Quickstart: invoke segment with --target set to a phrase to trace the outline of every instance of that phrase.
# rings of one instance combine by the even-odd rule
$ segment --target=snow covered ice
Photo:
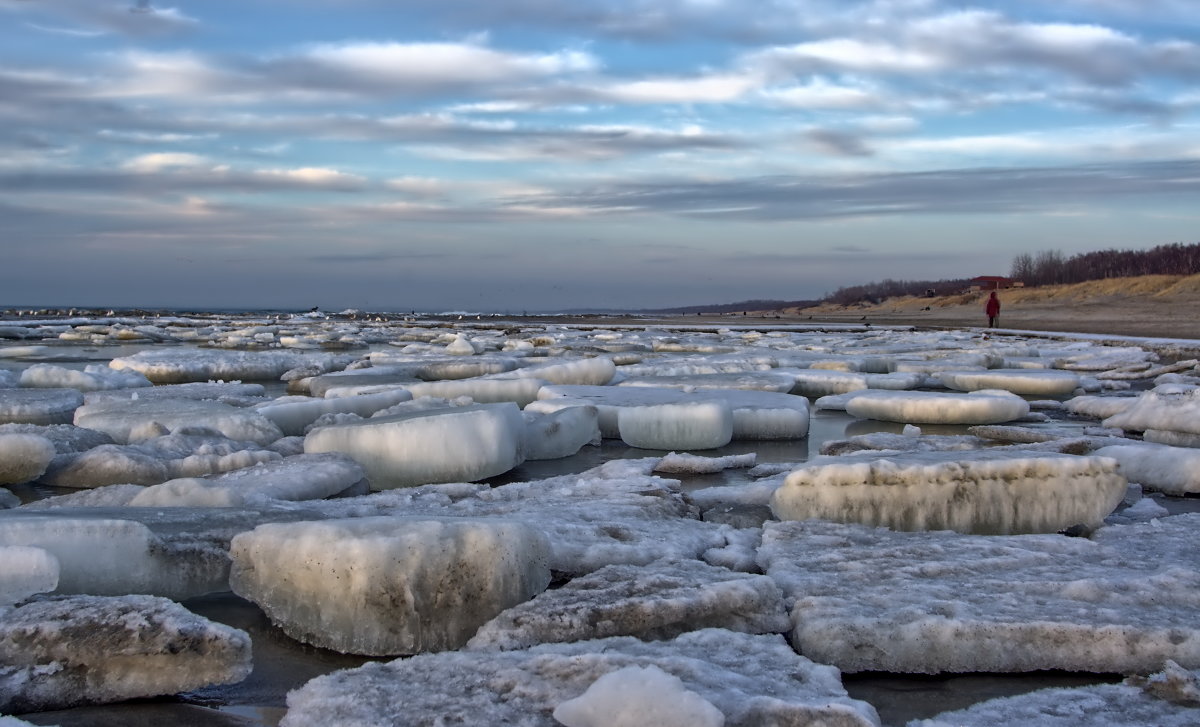
[[[543,643],[578,641],[624,635],[648,639],[669,638],[685,631],[714,627],[750,633],[781,633],[789,627],[779,588],[766,576],[739,573],[693,561],[659,560],[645,566],[613,565],[596,571],[511,608],[484,624],[467,644],[472,649],[520,649]]]
[[[208,478],[188,477],[170,480],[144,489],[127,503],[134,507],[234,507],[262,501],[279,500],[291,501],[321,499],[345,493],[366,494],[368,488],[362,467],[349,457],[338,453],[303,454],[235,470]]]
[[[1059,397],[1068,396],[1080,386],[1080,377],[1074,373],[1063,371],[1033,371],[1025,369],[992,369],[984,371],[946,371],[938,372],[937,377],[949,388],[965,391],[974,391],[992,389],[1006,390],[1018,395],[1044,397]]]
[[[523,461],[522,440],[526,426],[520,411],[513,403],[479,405],[410,412],[314,429],[305,438],[305,453],[344,452],[363,465],[373,488],[380,489],[436,483],[479,480],[506,472]]]
[[[460,648],[488,619],[544,590],[550,580],[546,542],[540,533],[520,523],[497,520],[425,520],[379,517],[304,523],[266,524],[232,539],[232,590],[258,604],[279,627],[300,641],[348,653],[375,655],[407,654]]]
[[[1013,421],[1029,413],[1029,404],[1018,396],[992,391],[977,391],[967,394],[914,391],[868,391],[855,394],[844,400],[845,411],[853,416],[886,421],[919,424],[986,424]]]
[[[414,716],[412,723],[514,724],[551,727],[563,725],[551,715],[559,706],[583,695],[604,675],[633,667],[654,667],[681,680],[684,689],[673,688],[662,695],[677,715],[684,693],[697,695],[720,711],[727,727],[752,727],[769,724],[825,724],[852,727],[878,726],[878,717],[871,705],[847,697],[836,669],[814,663],[792,651],[778,635],[748,635],[718,628],[686,633],[670,641],[643,641],[629,637],[539,646],[526,650],[440,653],[375,664],[320,677],[288,695],[288,712],[280,727],[336,724],[346,727],[364,727],[388,722],[398,709]],[[608,725],[616,705],[594,693],[595,708]]]
[[[265,445],[283,437],[283,433],[272,421],[252,410],[234,407],[220,402],[207,400],[163,399],[132,399],[128,400],[113,400],[81,406],[74,413],[74,425],[103,432],[122,444],[159,435],[184,427],[202,427],[215,430],[231,439],[247,441]]]
[[[907,533],[817,521],[766,523],[758,559],[765,572],[779,583],[791,608],[792,642],[800,652],[846,671],[939,672],[999,672],[1053,669],[1107,673],[1152,673],[1170,658],[1189,668],[1200,668],[1200,625],[1194,617],[1200,605],[1200,569],[1193,549],[1200,545],[1200,515],[1178,515],[1143,524],[1104,527],[1093,540],[1055,535],[975,536],[944,532]]]
[[[65,596],[35,600],[8,611],[0,621],[0,711],[29,712],[175,693],[210,685],[242,681],[251,671],[250,640],[245,632],[209,621],[164,598],[136,595],[119,597]]]
[[[865,461],[835,457],[816,459],[793,471],[771,497],[772,512],[781,520],[823,519],[889,527],[898,530],[953,530],[966,533],[995,534],[1055,532],[1074,525],[1097,525],[1123,500],[1127,480],[1117,472],[1117,462],[1111,459],[1042,453],[980,450],[972,451],[914,452]]]
[[[54,445],[46,438],[36,434],[0,433],[0,485],[18,484],[34,480],[42,475],[53,460],[56,453]]]
[[[84,402],[83,394],[75,389],[62,388],[58,389],[0,389],[0,423],[59,424],[68,424],[72,422],[75,412]]]

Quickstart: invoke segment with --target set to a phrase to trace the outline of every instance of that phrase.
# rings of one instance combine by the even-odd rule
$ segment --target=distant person
[[[990,329],[996,327],[996,322],[1000,312],[1001,304],[995,291],[992,291],[985,307],[985,311],[988,318],[988,325]]]

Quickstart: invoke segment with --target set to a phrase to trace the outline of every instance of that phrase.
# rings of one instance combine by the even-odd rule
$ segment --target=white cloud
[[[190,153],[174,152],[160,152],[140,155],[125,162],[121,167],[126,170],[141,173],[153,173],[165,170],[186,169],[194,169],[211,166],[212,162],[206,157]]]
[[[635,104],[685,103],[720,103],[737,101],[761,84],[761,79],[753,75],[734,73],[720,73],[694,77],[661,78],[609,83],[597,88],[598,94],[604,99],[616,102]]]
[[[262,177],[330,187],[345,186],[361,186],[366,180],[362,177],[355,175],[344,173],[334,169],[319,167],[305,167],[292,169],[273,169],[257,170],[255,174]]]

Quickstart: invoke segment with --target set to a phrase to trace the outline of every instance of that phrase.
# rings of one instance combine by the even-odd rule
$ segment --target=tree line
[[[882,281],[840,288],[825,297],[825,302],[841,305],[850,305],[858,303],[875,304],[892,297],[909,296],[925,296],[930,291],[937,296],[953,294],[961,291],[969,286],[969,281],[965,279],[927,281],[913,281],[886,279]]]
[[[1106,250],[1077,254],[1066,258],[1059,251],[1043,251],[1036,254],[1023,253],[1014,257],[1009,276],[1031,286],[1075,283],[1110,278],[1149,275],[1190,275],[1200,273],[1200,243],[1193,244],[1171,243],[1144,250]]]

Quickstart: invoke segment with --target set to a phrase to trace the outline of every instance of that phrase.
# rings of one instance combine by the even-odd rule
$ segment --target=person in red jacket
[[[989,327],[995,327],[998,316],[1000,311],[1001,305],[996,293],[993,291],[987,301],[985,308],[986,315],[988,316],[988,323]]]

